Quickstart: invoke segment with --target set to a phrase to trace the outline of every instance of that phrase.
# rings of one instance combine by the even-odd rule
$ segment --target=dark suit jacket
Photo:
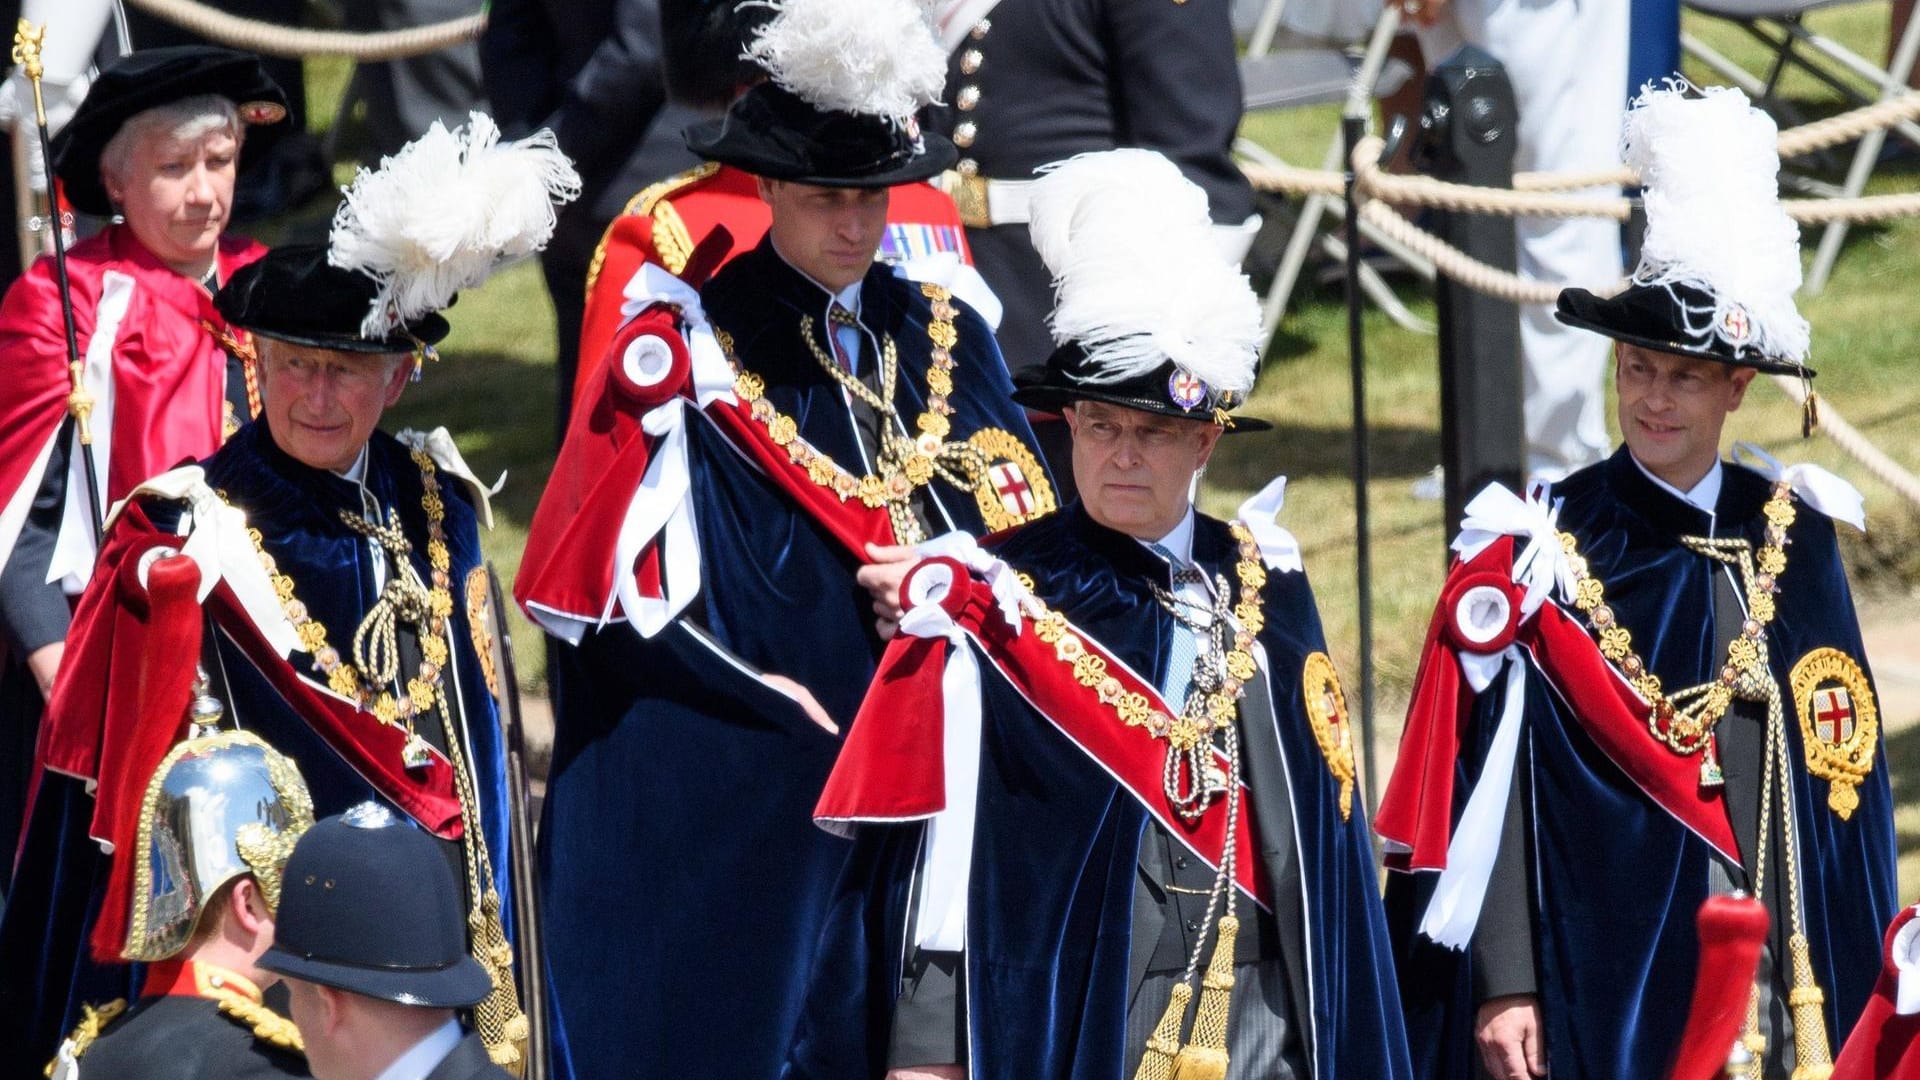
[[[477,1032],[469,1032],[448,1056],[422,1080],[511,1080],[510,1074],[491,1062]]]
[[[563,212],[550,254],[557,260],[584,268],[602,231],[634,193],[647,184],[698,163],[681,139],[681,130],[699,116],[693,109],[667,102],[658,0],[494,0],[481,46],[484,84],[504,134],[518,137],[544,125],[555,130],[561,149],[573,158],[583,180],[583,197]]]

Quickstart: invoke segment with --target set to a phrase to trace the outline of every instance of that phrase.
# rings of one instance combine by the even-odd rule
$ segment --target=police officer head
[[[302,1032],[312,1073],[321,1080],[368,1080],[420,1045],[447,1033],[457,1010],[479,1003],[491,990],[491,977],[469,953],[463,897],[453,869],[433,839],[376,804],[368,803],[317,823],[299,842],[286,868],[275,944],[260,964],[285,978],[291,989],[292,1017]]]
[[[1154,151],[1128,149],[1082,155],[1048,169],[1032,188],[1031,228],[1036,248],[1056,280],[1056,304],[1049,323],[1057,346],[1040,378],[1014,393],[1015,400],[1035,410],[1061,412],[1072,434],[1074,475],[1082,505],[1095,522],[1142,539],[1157,540],[1177,526],[1189,509],[1194,483],[1224,432],[1266,430],[1262,420],[1230,416],[1252,387],[1260,340],[1258,303],[1245,277],[1218,255],[1204,193]],[[1143,256],[1141,235],[1155,237],[1151,253]]]
[[[959,152],[947,138],[920,130],[914,113],[938,99],[945,80],[946,57],[935,39],[924,6],[914,0],[776,0],[771,17],[758,26],[743,55],[765,71],[768,78],[739,97],[723,117],[687,128],[688,146],[701,157],[735,166],[760,178],[759,193],[771,208],[771,243],[790,264],[835,292],[861,278],[871,264],[884,230],[889,187],[934,176],[954,164]]]

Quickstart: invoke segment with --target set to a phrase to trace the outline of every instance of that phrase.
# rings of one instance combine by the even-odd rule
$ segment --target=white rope
[[[488,20],[484,10],[471,15],[421,27],[362,33],[288,27],[233,15],[196,0],[127,0],[133,6],[227,47],[278,57],[342,56],[361,62],[374,62],[422,55],[478,39]]]

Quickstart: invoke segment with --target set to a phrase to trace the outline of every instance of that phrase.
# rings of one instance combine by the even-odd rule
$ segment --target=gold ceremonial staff
[[[23,17],[17,26],[12,53],[12,60],[22,67],[31,85],[52,219],[55,271],[61,301],[70,385],[66,409],[76,429],[87,488],[88,503],[96,544],[101,540],[103,532],[101,493],[91,446],[90,415],[95,402],[84,386],[84,370],[77,345],[77,335],[67,267],[64,231],[61,223],[50,136],[42,93],[44,25],[37,27]]]

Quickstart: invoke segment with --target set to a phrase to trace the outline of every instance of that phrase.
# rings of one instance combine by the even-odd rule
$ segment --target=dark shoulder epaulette
[[[720,165],[715,162],[703,162],[695,167],[647,186],[629,200],[621,216],[655,216],[653,236],[655,249],[667,269],[676,274],[683,270],[693,245],[683,223],[671,207],[669,199],[683,190],[706,180],[718,172]],[[607,241],[613,227],[611,223],[597,244],[586,275],[586,290],[591,293],[603,266]]]
[[[116,999],[98,1007],[83,1005],[81,1019],[62,1046],[62,1054],[70,1054],[75,1061],[82,1057],[99,1036],[105,1027],[127,1010],[126,999]],[[44,1069],[44,1076],[52,1077],[61,1059],[57,1056]]]

